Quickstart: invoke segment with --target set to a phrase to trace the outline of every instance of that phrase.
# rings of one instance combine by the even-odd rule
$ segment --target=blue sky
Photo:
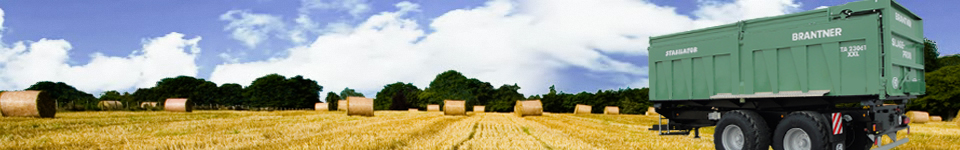
[[[455,69],[470,77],[490,82],[496,86],[518,83],[526,95],[543,94],[551,84],[566,92],[573,92],[646,86],[646,37],[727,23],[738,20],[810,10],[817,7],[843,4],[851,0],[652,0],[642,1],[620,0],[409,0],[317,0],[175,1],[171,0],[149,1],[69,1],[36,0],[32,1],[0,1],[3,13],[0,31],[0,68],[0,89],[11,90],[22,89],[37,81],[62,81],[96,95],[105,90],[131,91],[141,87],[150,87],[160,78],[181,75],[200,77],[220,84],[236,82],[246,86],[254,79],[270,72],[288,76],[301,75],[319,81],[326,91],[338,91],[346,87],[354,88],[373,96],[383,85],[399,81],[410,82],[422,88],[437,74],[445,70]],[[960,53],[960,39],[956,35],[955,21],[957,1],[911,1],[898,1],[923,18],[926,37],[938,42],[942,55]],[[644,37],[637,39],[623,39],[622,35]]]

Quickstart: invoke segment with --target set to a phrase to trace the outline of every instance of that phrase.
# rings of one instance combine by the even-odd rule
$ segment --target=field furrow
[[[450,118],[464,118],[461,120],[453,123],[441,129],[438,129],[437,134],[423,135],[413,138],[409,143],[398,149],[409,149],[413,150],[420,149],[429,149],[433,150],[442,149],[444,150],[449,149],[457,149],[463,142],[473,138],[470,136],[476,132],[476,127],[479,121],[483,120],[484,116],[483,114],[476,115],[471,113],[470,117],[464,116],[443,116]]]

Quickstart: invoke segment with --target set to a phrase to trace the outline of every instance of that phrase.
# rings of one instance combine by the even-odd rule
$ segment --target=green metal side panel
[[[874,95],[882,99],[888,96],[917,95],[925,93],[923,74],[922,45],[922,20],[895,2],[888,0],[854,2],[833,7],[786,15],[749,20],[736,23],[661,36],[651,38],[649,48],[651,100],[681,100],[704,99],[795,97],[866,95]]]

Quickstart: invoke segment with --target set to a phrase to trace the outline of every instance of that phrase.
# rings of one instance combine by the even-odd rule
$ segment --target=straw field
[[[520,117],[511,113],[479,113],[467,112],[467,116],[446,116],[441,113],[429,113],[402,111],[377,111],[375,117],[348,116],[342,111],[205,111],[199,110],[192,113],[157,111],[134,112],[126,111],[75,112],[58,112],[55,118],[11,117],[0,117],[0,149],[559,149],[713,149],[713,128],[701,128],[701,138],[695,139],[690,136],[657,136],[656,132],[646,130],[657,121],[657,116],[585,114],[581,115],[545,113],[541,116],[530,116]],[[912,140],[898,149],[960,149],[960,127],[953,122],[929,122],[924,124],[914,124],[910,135],[900,134],[901,138],[908,137]]]

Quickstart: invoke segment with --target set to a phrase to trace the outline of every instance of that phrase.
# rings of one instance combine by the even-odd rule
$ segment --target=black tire
[[[815,150],[824,150],[833,149],[828,141],[827,133],[829,135],[829,120],[819,113],[810,111],[799,111],[791,113],[779,122],[774,132],[774,137],[773,148],[776,150],[789,150],[785,146],[785,142],[792,142],[790,141],[785,141],[787,132],[792,129],[799,129],[805,133],[809,139],[809,148]]]
[[[733,110],[725,113],[718,123],[714,135],[715,150],[724,150],[728,149],[724,145],[724,140],[733,140],[731,139],[724,139],[725,129],[729,126],[734,126],[739,128],[742,133],[743,141],[742,150],[764,150],[768,149],[771,142],[770,137],[770,130],[766,122],[758,113],[747,110]]]

